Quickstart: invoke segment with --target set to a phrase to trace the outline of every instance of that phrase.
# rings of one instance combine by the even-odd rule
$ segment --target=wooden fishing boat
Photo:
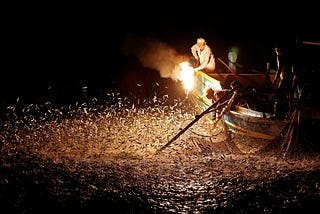
[[[212,120],[214,125],[209,128],[213,128],[220,122],[224,123],[229,131],[234,134],[236,138],[240,139],[249,146],[252,147],[252,152],[262,148],[260,147],[280,138],[289,123],[289,120],[274,120],[273,115],[272,108],[275,97],[275,93],[261,94],[262,89],[267,89],[272,74],[264,74],[260,75],[256,74],[240,74],[236,77],[230,74],[208,74],[200,71],[195,74],[195,80],[193,89],[190,92],[190,98],[199,112],[202,112],[209,108],[215,101],[212,96],[208,96],[208,91],[210,90],[217,94],[227,94],[232,88],[226,86],[229,84],[220,85],[223,80],[230,84],[236,80],[242,79],[245,84],[237,91],[238,95],[232,102],[228,102],[225,100],[220,101],[221,105],[217,104],[213,110],[205,116],[208,120]],[[242,97],[243,95],[241,91],[244,87],[246,91],[246,96]],[[256,96],[261,100],[257,103],[253,103],[258,99],[252,99]],[[226,99],[231,99],[231,95]],[[260,145],[256,144],[260,141]],[[253,144],[255,144],[255,148],[253,148]],[[219,113],[222,116],[219,118]]]
[[[223,119],[231,131],[238,134],[241,134],[246,137],[250,136],[260,139],[273,140],[284,134],[284,129],[288,127],[293,120],[294,113],[296,108],[295,102],[299,102],[299,119],[303,121],[304,125],[309,123],[313,126],[319,123],[320,117],[318,93],[320,85],[317,82],[317,74],[319,73],[320,65],[319,63],[320,43],[318,42],[299,41],[296,45],[296,70],[299,71],[299,78],[303,80],[300,83],[300,94],[296,100],[290,100],[291,107],[289,117],[283,120],[272,120],[274,110],[273,108],[275,101],[275,91],[271,83],[274,78],[275,72],[268,71],[264,73],[237,73],[228,66],[224,61],[219,58],[218,59],[229,71],[225,73],[206,73],[199,71],[195,75],[194,87],[190,93],[190,97],[199,111],[202,111],[210,106],[212,102],[212,96],[208,98],[208,88],[215,92],[226,90],[230,90],[230,84],[237,80],[246,91],[242,95],[240,91],[239,99],[234,101],[229,109],[223,113]],[[305,130],[298,134],[305,136],[304,138],[310,134]],[[210,119],[215,118],[211,115],[206,118]],[[311,141],[309,138],[307,141]]]
[[[314,130],[320,122],[319,100],[317,98],[320,85],[316,83],[316,76],[320,67],[318,59],[320,43],[311,46],[302,42],[297,50],[297,54],[299,61],[297,61],[297,67],[304,82],[300,82],[297,98],[290,100],[291,108],[289,112],[288,118],[280,120],[273,119],[274,115],[274,106],[276,99],[276,92],[271,83],[274,78],[275,72],[269,70],[264,73],[237,73],[219,58],[218,59],[229,71],[225,73],[207,73],[200,71],[194,73],[193,85],[192,89],[188,88],[188,96],[199,113],[192,122],[191,122],[167,143],[158,150],[159,152],[165,149],[202,117],[206,118],[209,122],[208,133],[217,128],[222,129],[226,136],[224,143],[228,152],[240,150],[240,153],[264,153],[271,147],[276,146],[281,155],[286,156],[292,144],[297,144],[293,147],[298,149],[301,145],[300,142],[307,142],[313,147],[320,148],[318,142],[308,129]],[[235,149],[229,149],[234,147],[234,142],[232,138],[243,144],[238,144]],[[308,128],[303,130],[299,127],[301,123]],[[295,153],[295,149],[291,149],[291,154]],[[214,142],[211,138],[209,143]]]

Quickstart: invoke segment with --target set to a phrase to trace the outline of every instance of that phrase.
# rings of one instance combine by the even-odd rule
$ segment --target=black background
[[[97,5],[76,4],[48,5],[10,5],[7,9],[3,27],[3,52],[1,86],[1,100],[14,99],[20,96],[41,96],[47,93],[49,87],[68,87],[73,88],[90,84],[96,87],[111,88],[114,82],[127,73],[123,69],[129,58],[123,54],[121,49],[125,38],[132,35],[143,37],[152,37],[166,43],[182,54],[189,54],[190,47],[200,35],[205,37],[208,43],[212,46],[217,57],[225,58],[229,47],[235,45],[241,48],[239,63],[253,69],[264,70],[267,62],[275,66],[274,53],[272,49],[279,38],[294,40],[298,37],[314,40],[319,40],[318,22],[315,6],[306,3],[297,5],[278,5],[271,2],[266,3],[262,2],[252,4],[226,2],[222,4],[199,2],[189,3],[183,2],[171,3],[138,3],[118,2],[120,3]]]

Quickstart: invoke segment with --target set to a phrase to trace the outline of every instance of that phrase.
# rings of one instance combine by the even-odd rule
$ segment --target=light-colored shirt
[[[194,44],[191,48],[191,52],[194,57],[199,61],[199,63],[198,67],[195,68],[195,71],[206,69],[206,70],[213,71],[215,68],[215,58],[213,53],[208,45],[205,45],[204,50],[203,48],[202,52],[197,44]]]

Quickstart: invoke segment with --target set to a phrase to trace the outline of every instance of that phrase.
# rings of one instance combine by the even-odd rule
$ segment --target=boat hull
[[[267,113],[259,112],[237,106],[236,110],[232,110],[224,114],[224,119],[230,130],[231,131],[242,135],[268,140],[275,140],[280,136],[288,122],[285,120],[274,120],[270,118],[265,117]],[[254,115],[254,111],[256,114]]]
[[[274,116],[272,112],[266,112],[258,111],[240,106],[238,106],[236,102],[229,111],[225,111],[222,118],[224,123],[226,124],[230,131],[238,135],[242,135],[242,137],[248,137],[255,140],[259,139],[267,141],[271,141],[276,139],[281,136],[281,134],[288,122],[289,121],[283,120],[276,120],[270,119]],[[230,89],[223,89],[220,83],[220,89],[219,88],[219,84],[223,78],[230,78],[230,82],[235,80],[235,78],[231,78],[230,75],[226,75],[218,74],[214,76],[201,72],[197,72],[196,75],[194,87],[191,93],[191,98],[196,107],[200,112],[203,111],[212,105],[212,100],[208,98],[206,93],[208,88],[210,87],[214,90],[228,90]],[[262,87],[268,84],[268,78],[266,79],[265,75],[260,75],[260,79],[257,74],[247,74],[246,79],[251,81],[247,81],[247,87]],[[217,118],[213,114],[208,114],[207,118],[213,120]],[[213,77],[220,76],[220,80]]]

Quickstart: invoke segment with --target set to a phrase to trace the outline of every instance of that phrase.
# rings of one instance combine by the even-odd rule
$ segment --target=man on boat
[[[275,50],[277,58],[277,70],[274,79],[272,83],[277,89],[276,101],[275,106],[275,119],[284,119],[287,115],[289,111],[290,101],[290,93],[292,89],[294,80],[295,73],[294,60],[294,50],[287,44],[282,42],[276,45]]]
[[[201,38],[198,38],[197,41],[198,42],[191,47],[191,52],[194,58],[192,63],[191,63],[194,68],[194,70],[195,72],[201,70],[205,72],[213,72],[215,69],[215,58],[213,53],[211,49],[206,43],[205,39]]]

